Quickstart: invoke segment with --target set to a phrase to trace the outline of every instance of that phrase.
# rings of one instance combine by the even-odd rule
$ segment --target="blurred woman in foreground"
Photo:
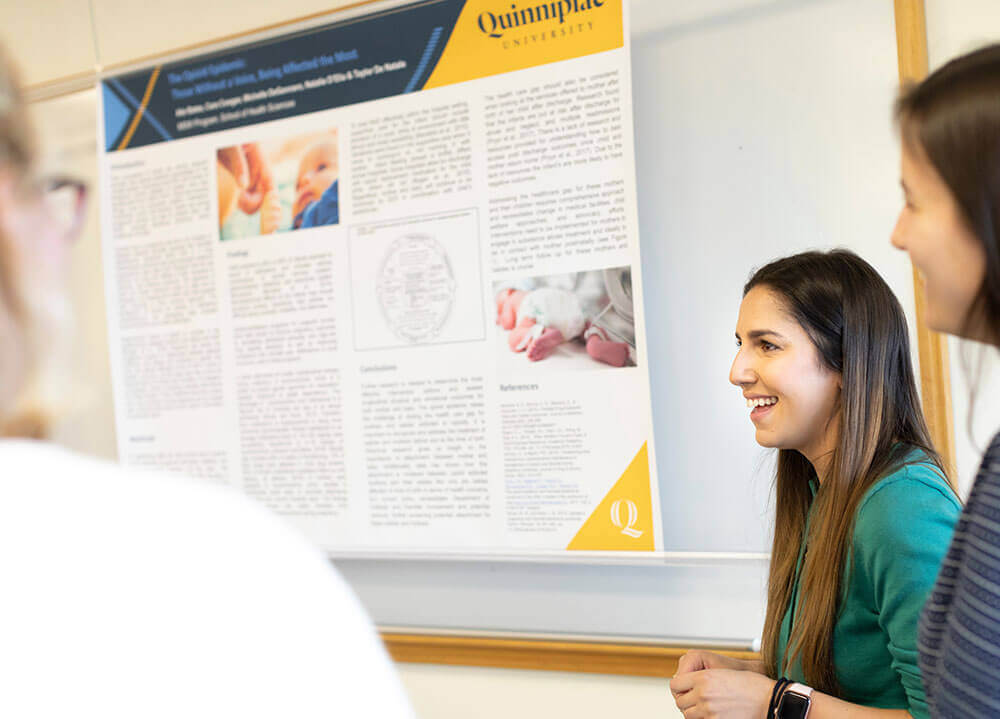
[[[364,611],[324,556],[276,518],[228,489],[129,471],[69,453],[44,442],[52,400],[65,401],[58,371],[59,348],[68,332],[68,301],[63,285],[69,245],[79,230],[86,199],[82,184],[36,176],[36,154],[24,100],[10,63],[0,54],[0,577],[4,578],[0,599],[0,716],[330,717],[339,716],[413,717],[398,681]]]

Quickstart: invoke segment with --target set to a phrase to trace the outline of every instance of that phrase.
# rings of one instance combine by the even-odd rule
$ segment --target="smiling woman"
[[[906,251],[926,283],[927,324],[934,329],[1000,346],[1000,76],[1000,45],[992,45],[953,60],[902,93],[895,110],[901,136],[901,178],[906,201],[892,236],[892,244]],[[939,577],[921,620],[920,661],[932,710],[935,717],[994,717],[1000,714],[1000,576],[1000,536],[995,529],[1000,507],[1000,434],[996,434],[987,449]]]
[[[678,707],[694,716],[776,716],[780,719],[895,716],[929,716],[916,659],[917,622],[960,508],[931,443],[920,408],[911,364],[905,317],[889,287],[871,266],[852,252],[837,250],[827,253],[809,252],[777,260],[758,270],[746,285],[736,328],[737,350],[729,380],[743,391],[759,445],[778,449],[775,524],[761,662],[743,662],[708,652],[688,652],[671,684]]]
[[[767,447],[794,447],[812,462],[826,464],[833,448],[830,443],[836,439],[837,416],[834,411],[841,387],[841,375],[824,364],[806,330],[789,314],[780,295],[762,285],[748,290],[742,303],[736,336],[741,348],[732,366],[730,381],[742,388],[752,410],[750,417],[756,428],[756,442]],[[747,338],[747,349],[742,349],[741,329]]]

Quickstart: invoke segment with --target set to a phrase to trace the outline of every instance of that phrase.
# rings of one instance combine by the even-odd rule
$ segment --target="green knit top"
[[[843,700],[871,707],[908,710],[915,719],[925,719],[929,715],[917,660],[917,626],[922,607],[936,579],[940,564],[946,552],[962,506],[935,465],[914,450],[906,459],[909,463],[882,478],[868,490],[858,507],[852,541],[846,564],[840,612],[834,631],[834,662]],[[799,553],[792,599],[781,626],[777,647],[778,675],[807,684],[798,658],[782,671],[795,610],[798,605],[802,565],[806,550],[805,538]]]

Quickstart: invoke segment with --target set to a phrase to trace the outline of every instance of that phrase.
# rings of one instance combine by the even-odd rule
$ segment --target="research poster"
[[[125,466],[164,469],[232,485],[290,521],[331,554],[628,556],[662,550],[640,272],[627,18],[621,0],[439,0],[356,10],[327,25],[245,46],[102,79],[99,106],[102,239],[119,455]]]

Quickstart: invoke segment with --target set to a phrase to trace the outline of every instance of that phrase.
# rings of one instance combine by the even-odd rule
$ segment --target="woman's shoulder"
[[[911,448],[900,455],[894,467],[870,487],[860,502],[856,517],[856,534],[868,527],[883,527],[887,525],[912,526],[911,522],[942,517],[946,521],[954,522],[961,510],[961,504],[941,469],[926,452],[918,448]]]
[[[106,557],[128,554],[141,545],[148,556],[182,557],[193,563],[209,563],[241,551],[299,552],[305,540],[276,517],[229,486],[158,472],[127,468],[105,460],[85,456],[45,442],[0,440],[0,518],[6,531],[19,533],[26,541],[37,541],[42,548],[47,537],[75,537],[74,543]]]
[[[49,674],[75,690],[42,698],[43,715],[65,716],[64,695],[86,707],[101,679],[112,675],[122,690],[100,700],[108,715],[127,716],[126,706],[140,706],[159,690],[155,684],[168,675],[180,691],[159,698],[167,715],[183,715],[195,695],[202,706],[224,706],[235,716],[295,715],[412,717],[402,689],[360,603],[323,554],[296,531],[234,489],[197,480],[121,467],[42,443],[0,440],[0,570],[7,586],[24,590],[5,593],[0,629],[7,656],[29,656],[39,646],[59,646]],[[15,693],[15,704],[35,679],[32,673]]]

